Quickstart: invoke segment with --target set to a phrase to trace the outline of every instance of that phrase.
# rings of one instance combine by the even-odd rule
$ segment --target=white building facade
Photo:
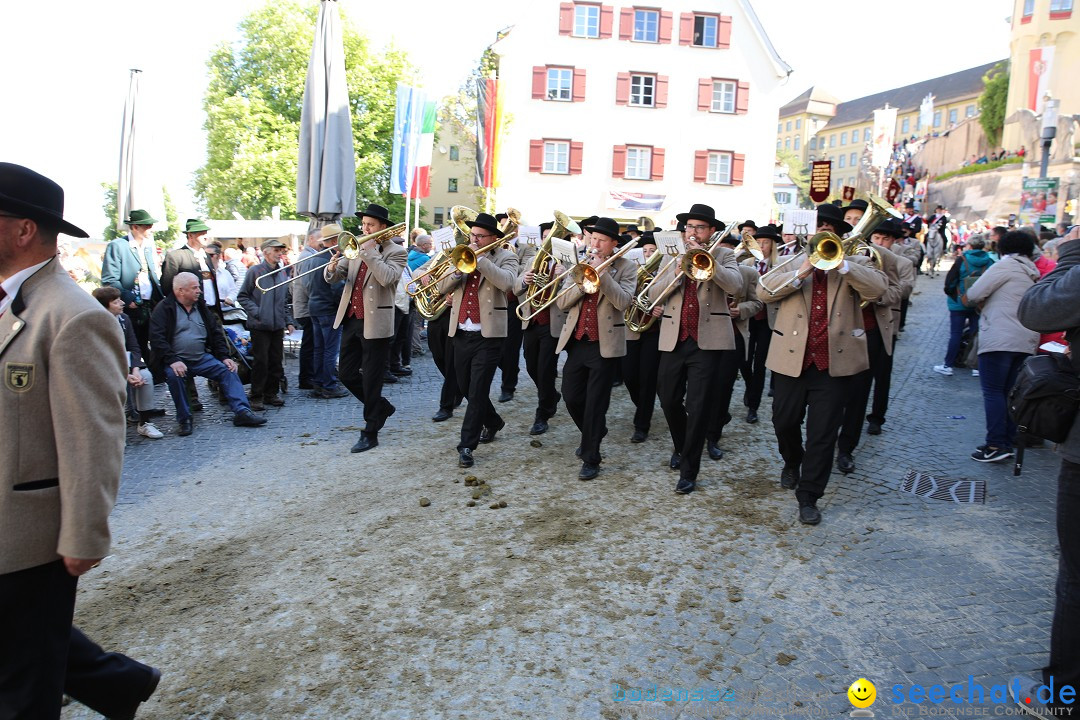
[[[492,47],[499,57],[499,78],[504,96],[504,129],[499,158],[497,207],[516,207],[531,223],[548,219],[555,208],[578,218],[595,214],[627,221],[648,215],[661,227],[674,227],[676,215],[698,202],[712,205],[722,219],[767,218],[773,203],[775,125],[779,106],[791,89],[782,86],[792,69],[777,55],[748,0],[666,0],[663,6],[612,6],[588,2],[534,2],[518,6],[519,22]]]

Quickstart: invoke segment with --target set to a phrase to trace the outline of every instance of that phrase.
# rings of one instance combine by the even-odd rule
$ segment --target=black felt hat
[[[753,228],[756,232],[759,228],[754,221],[749,219],[741,223],[736,228],[741,232],[744,228],[748,227]]]
[[[388,211],[386,207],[371,202],[366,209],[367,210],[355,213],[358,218],[371,217],[388,225],[392,224],[388,216]]]
[[[778,242],[782,240],[781,229],[774,224],[769,224],[757,229],[755,233],[755,239],[769,238]]]
[[[710,224],[716,230],[723,230],[727,226],[724,222],[717,220],[714,209],[710,206],[702,204],[693,204],[689,212],[676,215],[676,219],[681,223],[685,225],[688,220],[693,219],[701,220]]]
[[[470,228],[478,227],[482,229],[487,230],[493,234],[501,237],[503,233],[499,228],[496,218],[489,214],[485,213],[479,213],[473,221],[467,221],[466,225]]]
[[[46,177],[28,168],[10,163],[0,163],[0,211],[36,221],[43,226],[74,237],[85,238],[89,236],[86,232],[63,219],[64,205],[64,191],[58,184]]]
[[[875,233],[887,234],[894,238],[899,238],[903,237],[902,221],[896,218],[890,217],[879,224],[873,231]]]
[[[818,205],[817,212],[817,216],[819,220],[826,220],[832,224],[838,234],[842,235],[851,231],[852,226],[843,220],[843,210],[838,206],[831,204]]]
[[[613,219],[604,217],[596,218],[594,223],[583,227],[584,230],[590,232],[598,232],[618,241],[620,236],[619,227],[618,223]]]
[[[846,214],[850,210],[859,210],[865,212],[868,207],[868,202],[865,200],[857,199],[854,200],[848,205],[842,208],[842,211]]]

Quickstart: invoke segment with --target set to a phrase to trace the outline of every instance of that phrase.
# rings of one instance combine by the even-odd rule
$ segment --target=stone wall
[[[1037,163],[1006,165],[996,169],[967,175],[961,175],[930,183],[925,207],[931,208],[940,203],[948,209],[951,216],[959,221],[972,221],[985,218],[1005,220],[1009,214],[1018,212],[1023,177],[1037,177],[1039,169]],[[1060,177],[1062,184],[1061,201],[1058,207],[1064,208],[1065,200],[1076,198],[1080,187],[1080,162],[1074,161],[1052,164],[1048,170],[1048,177]]]

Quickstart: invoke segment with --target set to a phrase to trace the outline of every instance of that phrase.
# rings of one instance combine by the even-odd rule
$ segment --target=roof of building
[[[896,107],[901,113],[917,110],[926,94],[933,94],[935,106],[940,106],[959,99],[980,94],[984,88],[983,76],[1000,62],[1007,62],[1003,60],[994,62],[899,88],[892,89],[839,104],[835,115],[827,124],[832,128],[845,125],[872,121],[874,110],[883,108],[887,102],[890,107]]]
[[[800,95],[782,106],[779,110],[779,117],[784,117],[805,112],[807,111],[810,102],[820,102],[826,104],[836,105],[840,103],[840,100],[821,89],[813,85]]]

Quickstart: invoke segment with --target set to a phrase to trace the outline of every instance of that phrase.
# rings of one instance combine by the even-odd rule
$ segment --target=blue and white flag
[[[390,192],[396,194],[405,194],[412,185],[422,126],[426,95],[423,90],[398,83],[396,93],[396,103]]]

